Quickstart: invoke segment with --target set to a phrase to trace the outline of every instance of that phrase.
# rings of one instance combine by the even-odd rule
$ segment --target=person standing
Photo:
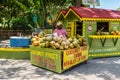
[[[62,38],[66,38],[68,33],[67,32],[63,27],[63,24],[59,21],[58,23],[57,21],[56,28],[53,32],[53,36]]]

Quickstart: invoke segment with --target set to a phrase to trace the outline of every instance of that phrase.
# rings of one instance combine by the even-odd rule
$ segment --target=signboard
[[[88,51],[87,46],[85,46],[83,47],[78,48],[67,50],[65,50],[63,54],[63,69],[67,69],[75,65],[88,59]]]
[[[42,67],[55,71],[57,70],[57,62],[55,62],[60,60],[58,60],[59,58],[59,54],[53,54],[55,53],[41,51],[35,50],[31,50],[31,52],[32,56],[31,56],[33,63],[41,67]]]
[[[51,49],[48,49],[48,51],[45,51],[41,49],[38,49],[34,47],[33,49],[33,46],[31,51],[30,49],[31,56],[30,60],[31,58],[31,63],[35,65],[46,69],[60,73],[61,73],[61,56],[60,53],[62,52],[59,52],[59,53],[53,50],[52,52]]]
[[[100,0],[82,0],[82,3],[85,5],[91,5],[100,6]]]

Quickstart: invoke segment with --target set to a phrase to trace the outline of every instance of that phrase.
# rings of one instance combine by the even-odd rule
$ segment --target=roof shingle
[[[112,18],[113,19],[120,18],[120,11],[114,10],[100,9],[94,8],[80,7],[72,7],[74,6],[70,7],[76,14],[82,18]]]

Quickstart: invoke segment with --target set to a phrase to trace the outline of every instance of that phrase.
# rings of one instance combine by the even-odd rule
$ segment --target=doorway
[[[76,34],[79,34],[80,36],[84,35],[81,33],[83,33],[82,29],[83,31],[83,22],[76,22]]]

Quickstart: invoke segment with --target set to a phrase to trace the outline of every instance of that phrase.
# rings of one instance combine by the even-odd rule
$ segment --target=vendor
[[[56,28],[53,32],[53,36],[57,37],[66,38],[67,36],[67,32],[64,28],[63,30],[63,24],[59,21],[58,23],[57,21]]]

